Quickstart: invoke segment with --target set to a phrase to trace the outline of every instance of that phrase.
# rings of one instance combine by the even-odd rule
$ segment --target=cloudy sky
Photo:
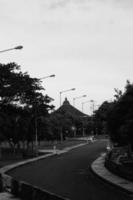
[[[131,0],[11,0],[0,0],[0,50],[10,48],[18,45],[22,45],[25,47],[20,51],[12,51],[4,53],[0,55],[0,63],[6,63],[14,61],[20,65],[23,72],[27,71],[32,76],[38,78],[52,74],[56,74],[56,77],[43,80],[43,84],[46,89],[45,93],[55,99],[54,104],[56,108],[59,107],[59,92],[65,90],[75,87],[76,91],[67,92],[62,94],[62,100],[66,95],[70,102],[73,103],[73,98],[86,94],[86,98],[77,99],[75,103],[77,108],[81,110],[81,103],[92,99],[96,101],[96,105],[100,105],[103,101],[113,99],[114,92],[114,88],[123,89],[128,78],[132,83],[133,75],[133,1]],[[83,105],[86,113],[90,113],[90,102]]]

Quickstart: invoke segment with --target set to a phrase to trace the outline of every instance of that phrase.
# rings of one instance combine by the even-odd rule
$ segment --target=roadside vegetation
[[[54,111],[54,107],[52,104],[53,99],[46,94],[44,94],[45,89],[42,85],[41,79],[33,78],[26,72],[22,72],[20,66],[15,63],[10,63],[6,64],[0,64],[0,148],[0,161],[6,162],[8,159],[9,163],[11,157],[13,161],[23,159],[27,156],[34,156],[35,148],[36,132],[38,137],[38,145],[42,148],[52,148],[56,145],[57,148],[61,149],[68,146],[79,143],[79,141],[68,141],[67,138],[71,138],[83,136],[95,135],[95,137],[103,135],[109,136],[110,139],[114,147],[121,147],[126,150],[128,160],[132,159],[133,141],[133,84],[127,81],[124,92],[123,92],[115,88],[114,100],[110,101],[106,101],[101,104],[98,109],[94,111],[93,115],[89,116],[85,115],[81,116],[81,113],[75,109],[70,105],[67,113],[63,108]],[[72,108],[73,112],[70,112]]]
[[[37,128],[38,134],[38,140],[42,140],[47,137],[49,137],[48,126],[48,122],[47,118],[49,114],[49,111],[55,107],[51,105],[52,99],[48,95],[41,93],[45,90],[41,84],[41,79],[33,78],[26,72],[23,73],[20,68],[20,66],[15,63],[10,63],[8,64],[0,64],[0,143],[7,141],[12,151],[16,151],[19,149],[29,149],[30,145],[33,149],[33,142],[35,139],[35,131]]]
[[[110,149],[107,155],[105,163],[105,166],[113,172],[123,177],[128,179],[133,180],[133,84],[128,81],[127,82],[123,92],[117,89],[115,89],[114,101],[108,102],[104,102],[100,107],[95,113],[95,124],[96,124],[95,128],[99,129],[101,131],[106,132],[109,136],[111,144]]]
[[[68,136],[68,133],[65,129],[62,142],[59,133],[55,129],[60,130],[61,123],[58,119],[58,117],[54,120],[50,113],[53,111],[54,107],[52,104],[53,99],[46,94],[45,93],[45,89],[42,85],[42,80],[37,78],[33,78],[26,72],[22,72],[21,68],[18,64],[14,63],[10,63],[6,64],[0,64],[0,167],[7,164],[31,157],[35,156],[36,151],[35,147],[36,135],[37,133],[38,146],[39,148],[52,149],[56,144],[56,148],[60,149],[81,143],[81,141],[65,140]],[[68,125],[70,125],[69,120],[62,120],[63,125],[68,128]]]
[[[131,84],[128,80],[125,87],[124,92],[123,92],[117,89],[115,89],[114,100],[110,101],[111,102],[106,101],[100,106],[98,110],[95,111],[94,119],[95,129],[99,134],[104,133],[109,134],[110,138],[114,145],[119,146],[126,146],[130,147],[130,151],[133,147],[133,84]]]

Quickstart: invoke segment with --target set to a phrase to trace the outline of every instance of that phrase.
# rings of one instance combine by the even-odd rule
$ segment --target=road
[[[91,172],[90,165],[101,153],[105,151],[106,141],[98,141],[91,144],[86,145],[70,151],[64,154],[47,158],[25,166],[12,170],[9,174],[18,179],[26,181],[41,188],[45,189],[54,193],[68,198],[72,200],[127,200],[126,195],[119,190],[109,184],[105,183]]]

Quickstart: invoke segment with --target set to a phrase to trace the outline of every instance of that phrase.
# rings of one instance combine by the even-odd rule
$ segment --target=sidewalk
[[[120,177],[116,175],[115,175],[108,170],[104,167],[104,162],[105,154],[102,154],[99,158],[94,161],[91,166],[92,171],[98,176],[109,183],[110,183],[115,186],[124,191],[133,199],[133,182],[131,181],[127,181],[129,180]]]

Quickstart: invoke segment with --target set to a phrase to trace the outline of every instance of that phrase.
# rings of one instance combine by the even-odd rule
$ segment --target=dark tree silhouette
[[[44,131],[44,126],[46,126],[45,119],[47,117],[48,113],[53,107],[48,104],[53,100],[47,95],[43,95],[41,91],[45,89],[41,85],[41,80],[36,78],[31,78],[27,72],[21,73],[20,66],[15,63],[10,63],[8,64],[0,64],[0,135],[1,141],[6,140],[14,147],[19,144],[20,141],[27,141],[27,143],[33,141],[35,134],[34,128],[35,121],[34,123],[35,118],[39,124],[38,129],[41,133],[41,138],[43,138],[43,134],[41,130],[42,128]],[[43,118],[43,120],[40,119]]]
[[[112,108],[108,116],[108,127],[112,141],[117,143],[119,145],[126,145],[133,146],[133,84],[131,84],[128,80],[127,83],[125,87],[125,90],[121,96],[115,100]]]

